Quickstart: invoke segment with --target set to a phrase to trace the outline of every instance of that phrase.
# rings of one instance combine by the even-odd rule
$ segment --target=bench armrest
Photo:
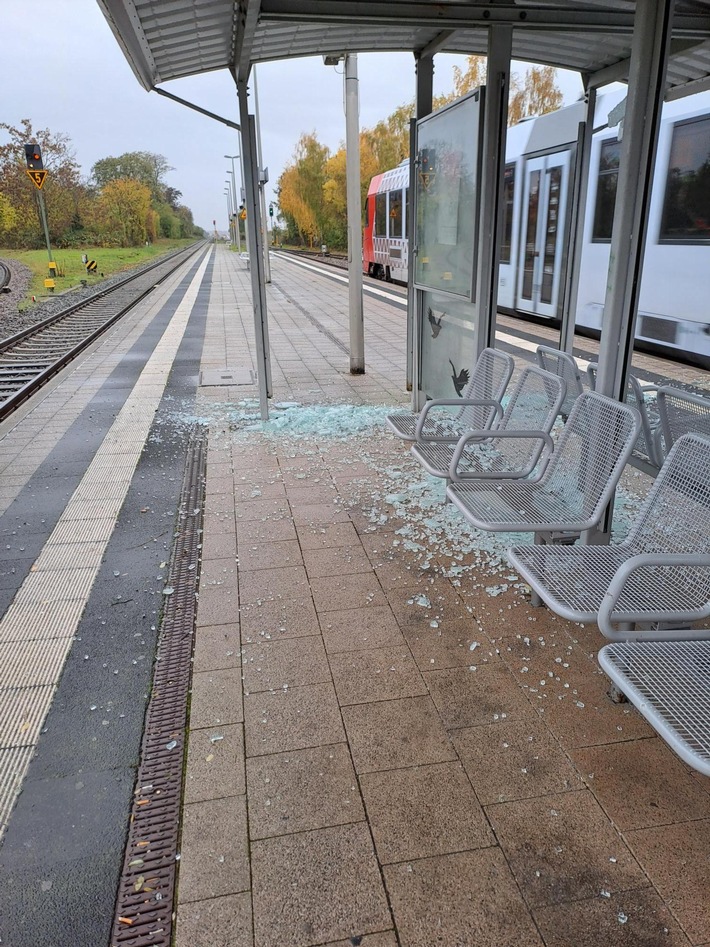
[[[460,408],[471,407],[490,407],[495,413],[497,418],[502,416],[503,410],[499,402],[492,399],[465,399],[461,398],[451,399],[432,399],[426,402],[419,414],[415,434],[416,441],[449,441],[454,442],[459,439],[460,434],[445,435],[425,434],[424,429],[427,418],[431,410],[440,407],[451,407],[455,406]]]
[[[651,584],[657,585],[659,577],[655,576],[652,583],[644,583],[644,588],[638,590],[644,597],[644,608],[636,611],[623,611],[618,608],[620,599],[633,575],[648,569],[710,569],[710,555],[685,553],[679,554],[648,553],[632,556],[618,568],[599,607],[598,625],[605,636],[613,640],[625,640],[636,637],[633,631],[616,627],[614,623],[629,623],[637,621],[690,622],[707,617],[710,613],[710,599],[701,605],[683,607],[683,603],[679,603],[677,608],[660,607],[654,610]],[[688,630],[660,630],[656,633],[643,631],[643,637],[667,640],[689,638]]]
[[[490,441],[501,439],[522,439],[542,441],[541,450],[547,448],[550,453],[554,448],[554,442],[547,432],[540,430],[526,430],[522,431],[508,430],[500,431],[496,430],[484,431],[469,431],[459,439],[449,466],[449,478],[453,481],[461,481],[469,479],[489,479],[493,476],[497,479],[519,479],[526,476],[532,469],[531,465],[522,470],[498,471],[494,474],[468,473],[464,470],[459,471],[458,466],[468,443],[473,440],[479,441],[483,439]],[[535,464],[539,458],[539,454],[535,459]]]

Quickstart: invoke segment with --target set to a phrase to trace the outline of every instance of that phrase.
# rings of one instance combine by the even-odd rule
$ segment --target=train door
[[[526,162],[522,210],[520,250],[518,273],[517,309],[543,316],[553,318],[557,316],[558,298],[561,281],[565,210],[569,171],[569,151],[531,159]]]

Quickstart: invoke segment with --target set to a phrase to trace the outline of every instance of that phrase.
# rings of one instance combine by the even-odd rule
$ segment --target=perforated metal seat
[[[710,776],[710,641],[667,641],[659,642],[636,641],[606,645],[599,653],[599,663],[611,680],[628,698],[659,734],[684,761],[705,775]]]
[[[399,437],[406,441],[415,441],[418,424],[425,436],[456,442],[468,429],[488,430],[503,413],[499,405],[514,369],[514,360],[510,355],[487,347],[480,355],[471,373],[471,378],[460,399],[436,399],[428,401],[420,413],[408,412],[391,413],[386,419],[387,426]],[[460,409],[454,414],[436,418],[429,415],[441,407],[446,408],[454,407]],[[497,409],[491,402],[499,403]],[[445,412],[437,412],[440,416]]]
[[[582,375],[576,361],[572,355],[544,345],[538,345],[536,352],[537,361],[540,368],[558,376],[564,380],[566,388],[566,395],[560,411],[564,417],[569,416],[575,401],[584,390]]]
[[[552,533],[581,534],[593,529],[599,521],[630,455],[640,427],[640,419],[637,410],[595,393],[585,392],[577,398],[553,452],[539,474],[530,480],[500,480],[493,483],[478,481],[452,483],[447,489],[447,495],[473,525],[481,529],[495,531],[530,532],[550,538]]]
[[[639,411],[642,427],[634,449],[633,455],[659,468],[663,462],[664,453],[662,441],[660,417],[658,411],[648,397],[653,392],[657,392],[659,387],[649,384],[642,384],[635,375],[629,374],[627,378],[627,392],[626,401]],[[587,368],[587,376],[591,390],[596,388],[597,363],[591,362]]]
[[[660,417],[660,422],[666,449],[670,449],[677,439],[690,432],[700,433],[705,436],[710,436],[710,399],[671,387],[658,387],[658,409]]]
[[[485,431],[470,431],[455,444],[421,439],[411,447],[411,452],[428,472],[434,476],[456,480],[473,478],[526,477],[532,472],[543,452],[552,449],[548,435],[560,410],[565,391],[564,380],[531,365],[523,369],[507,404],[502,418],[490,436],[481,441]]]
[[[710,439],[693,434],[682,437],[673,447],[624,542],[613,546],[553,546],[515,547],[507,552],[512,566],[550,608],[571,621],[596,621],[604,634],[611,639],[647,638],[660,640],[710,638],[710,629],[689,628],[690,624],[710,616],[710,556],[707,549],[710,530]]]

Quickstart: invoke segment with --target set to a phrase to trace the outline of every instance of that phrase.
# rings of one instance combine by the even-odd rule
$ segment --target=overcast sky
[[[145,92],[132,73],[95,0],[0,0],[0,35],[4,38],[0,55],[0,120],[14,125],[28,117],[35,127],[66,133],[73,143],[77,158],[86,175],[98,159],[138,150],[162,153],[173,167],[167,182],[183,192],[183,201],[193,210],[196,223],[209,230],[215,218],[220,230],[226,230],[226,199],[223,193],[230,163],[222,155],[238,153],[237,132],[153,93]],[[325,67],[320,57],[259,65],[257,72],[263,155],[271,177],[266,199],[271,199],[277,179],[289,161],[301,133],[315,131],[320,141],[335,151],[344,139],[345,127],[341,74],[333,67]],[[361,127],[370,127],[414,96],[413,57],[409,54],[362,54],[358,57]],[[238,122],[237,92],[227,71],[165,83],[166,90]],[[441,55],[435,58],[435,93],[451,91],[453,64],[465,65],[465,58]],[[583,89],[576,73],[558,73],[566,104],[578,99]]]

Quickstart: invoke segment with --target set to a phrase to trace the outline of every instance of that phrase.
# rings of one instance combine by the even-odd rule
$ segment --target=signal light
[[[28,170],[43,170],[43,162],[40,147],[36,144],[26,144],[24,147],[27,166]]]

